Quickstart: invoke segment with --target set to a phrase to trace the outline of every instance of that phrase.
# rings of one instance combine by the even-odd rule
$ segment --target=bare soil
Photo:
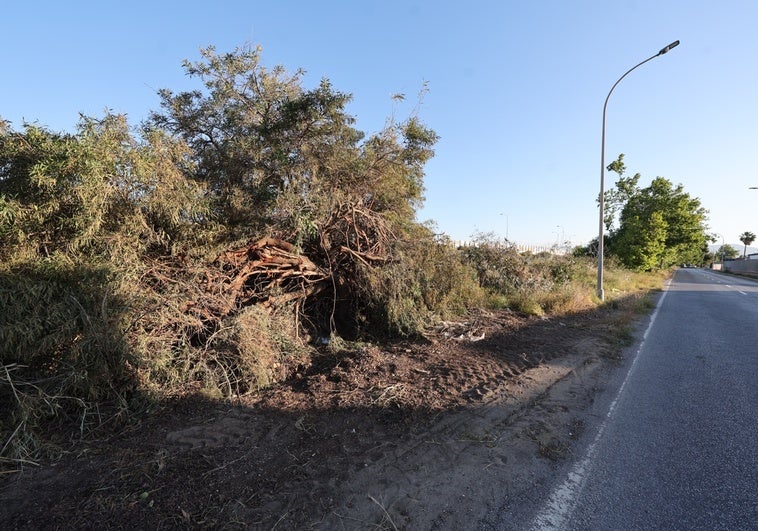
[[[549,319],[522,316],[509,311],[473,313],[467,320],[432,329],[426,339],[383,345],[364,345],[339,354],[324,352],[288,380],[257,395],[228,403],[189,396],[166,405],[127,429],[100,440],[77,443],[56,462],[0,477],[0,529],[180,529],[192,528],[263,529],[481,529],[512,500],[547,479],[558,462],[566,458],[582,428],[581,413],[589,407],[607,372],[617,364],[621,348],[619,330],[632,318],[626,310],[608,307],[585,314]]]

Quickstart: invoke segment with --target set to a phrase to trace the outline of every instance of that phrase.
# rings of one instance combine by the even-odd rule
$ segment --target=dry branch
[[[304,255],[297,253],[295,247],[290,243],[272,238],[264,238],[248,246],[224,252],[217,261],[225,274],[224,291],[233,295],[238,305],[253,303],[264,303],[268,306],[274,306],[300,298],[305,298],[319,289],[313,285],[328,278],[328,273],[322,270]]]
[[[291,305],[300,311],[307,306],[315,311],[331,309],[330,324],[333,320],[337,299],[343,304],[351,304],[365,293],[366,277],[358,270],[380,266],[392,260],[391,252],[394,236],[387,221],[369,205],[344,203],[337,206],[324,222],[320,223],[318,245],[309,248],[312,257],[303,253],[292,243],[273,237],[265,237],[239,247],[225,250],[212,262],[194,262],[180,256],[149,261],[141,281],[150,288],[153,299],[148,305],[151,309],[141,315],[137,324],[154,343],[161,345],[180,343],[201,346],[207,343],[225,319],[252,305],[260,305],[271,310]],[[327,304],[304,304],[330,287]],[[326,315],[305,315],[309,323],[325,322]]]

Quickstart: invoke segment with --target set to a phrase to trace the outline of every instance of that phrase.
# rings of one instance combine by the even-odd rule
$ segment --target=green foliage
[[[475,270],[479,284],[487,291],[490,304],[497,307],[509,307],[517,311],[531,315],[558,314],[586,309],[593,305],[594,260],[587,256],[565,255],[520,253],[506,241],[499,241],[491,234],[477,234],[472,246],[461,249],[462,260]]]
[[[479,284],[487,290],[504,294],[508,294],[528,284],[538,281],[536,277],[531,277],[525,269],[523,259],[516,249],[506,241],[497,241],[492,234],[480,234],[475,235],[472,245],[462,249],[463,260],[472,266],[477,274]]]
[[[107,115],[102,119],[82,118],[77,135],[61,135],[28,125],[23,133],[8,132],[0,138],[0,233],[5,236],[0,247],[0,255],[4,260],[19,259],[23,261],[38,256],[51,256],[57,253],[95,257],[121,255],[123,259],[132,260],[140,251],[152,246],[166,250],[177,240],[189,237],[190,227],[194,238],[203,233],[203,227],[197,222],[206,216],[201,189],[184,177],[182,170],[186,163],[186,146],[157,131],[147,132],[143,141],[134,139],[123,116]]]
[[[535,255],[519,253],[517,249],[507,241],[499,241],[490,234],[477,234],[474,239],[474,245],[462,249],[465,262],[470,264],[477,273],[479,284],[487,290],[504,294],[509,294],[518,291],[533,291],[548,290],[571,281],[573,264],[571,259],[547,253]]]
[[[103,422],[100,414],[109,407],[115,419],[127,414],[136,398],[198,392],[220,398],[250,393],[284,378],[313,351],[306,339],[321,336],[352,339],[419,334],[434,320],[451,318],[481,304],[506,305],[531,314],[557,314],[589,308],[593,303],[593,260],[588,257],[521,254],[507,243],[479,234],[476,246],[458,249],[415,219],[423,198],[425,168],[438,137],[414,115],[403,121],[388,120],[380,131],[367,137],[352,126],[356,120],[345,111],[351,96],[334,90],[327,79],[311,90],[302,87],[302,71],[290,75],[281,67],[268,69],[261,65],[260,49],[241,48],[225,55],[207,48],[201,62],[184,64],[187,74],[202,81],[200,90],[178,93],[161,90],[161,110],[140,130],[131,130],[123,116],[108,113],[102,118],[82,117],[74,134],[58,134],[30,124],[17,132],[0,122],[0,384],[0,437],[0,458],[22,464],[42,454],[41,433],[53,418],[75,419],[81,435]],[[650,192],[636,190],[637,178],[622,182],[613,200],[621,206],[622,231],[636,218],[657,244],[665,240],[662,262],[670,260],[669,249],[694,243],[671,228],[693,220],[658,213],[689,197],[660,183]],[[268,253],[257,241],[275,242],[284,253]],[[621,157],[614,168],[624,169]]]
[[[418,333],[433,316],[460,313],[482,294],[471,271],[448,246],[432,240],[431,233],[414,221],[422,200],[424,169],[438,136],[413,116],[402,122],[388,121],[381,131],[365,139],[345,109],[351,96],[334,90],[326,79],[310,91],[301,86],[302,73],[288,74],[280,66],[270,70],[260,64],[260,49],[240,49],[225,55],[208,48],[199,63],[185,63],[186,72],[203,83],[201,90],[179,93],[160,91],[162,109],[139,131],[131,131],[124,117],[108,113],[101,119],[82,117],[75,134],[59,134],[31,124],[16,132],[5,122],[0,123],[0,253],[3,266],[0,288],[5,314],[0,322],[3,403],[16,404],[3,410],[0,429],[3,441],[0,458],[26,459],[38,452],[37,428],[67,407],[84,418],[89,410],[111,400],[125,405],[133,393],[166,395],[198,389],[218,397],[252,392],[285,376],[310,351],[303,338],[328,326],[328,334]],[[221,252],[265,236],[291,243],[320,272],[325,270],[329,282],[303,283],[302,293],[284,293],[281,282],[265,299],[286,301],[266,307],[224,292],[247,289],[244,283],[232,285],[217,259]]]
[[[328,80],[322,80],[317,89],[307,90],[301,86],[302,71],[289,76],[282,67],[267,69],[260,64],[260,48],[241,48],[232,53],[218,55],[213,47],[202,50],[203,62],[185,64],[188,75],[200,78],[206,90],[175,94],[169,90],[160,91],[163,113],[153,113],[152,124],[178,135],[191,147],[195,169],[191,172],[192,178],[207,184],[215,218],[237,237],[256,236],[262,232],[274,232],[282,239],[320,246],[316,227],[323,227],[333,213],[348,204],[382,214],[395,229],[412,221],[423,194],[423,165],[433,154],[431,147],[438,137],[413,117],[402,123],[389,122],[383,130],[362,142],[364,134],[351,126],[355,120],[344,109],[352,97],[333,90]]]
[[[624,206],[635,194],[638,190],[638,183],[642,176],[638,173],[631,177],[625,177],[626,167],[624,163],[624,155],[622,152],[616,161],[609,164],[606,169],[618,174],[618,179],[615,186],[605,191],[605,203],[604,222],[607,231],[612,231],[614,227],[614,223],[619,213]]]
[[[660,211],[653,211],[647,217],[633,216],[626,219],[623,230],[619,231],[614,240],[614,248],[626,266],[642,271],[648,271],[662,267],[664,260],[664,254],[666,250],[666,235],[668,226]]]
[[[152,122],[155,127],[164,128],[184,139],[192,149],[192,159],[197,165],[192,174],[194,178],[207,184],[213,203],[213,215],[231,229],[239,229],[245,234],[255,234],[277,217],[275,204],[278,197],[289,188],[308,195],[308,184],[302,178],[318,172],[307,155],[313,154],[316,159],[336,143],[354,145],[361,135],[348,126],[353,120],[342,111],[350,96],[332,92],[326,81],[315,91],[307,92],[301,88],[302,71],[289,76],[281,66],[268,70],[260,64],[260,49],[240,48],[233,53],[217,54],[213,47],[201,50],[203,61],[195,63],[185,62],[184,66],[188,76],[200,78],[205,88],[205,92],[198,90],[176,94],[167,89],[160,91],[163,113],[153,113]]]
[[[418,335],[436,319],[448,319],[482,303],[486,294],[477,282],[475,272],[466,264],[462,262],[459,253],[446,238],[435,237],[427,228],[418,225],[410,239],[396,241],[393,246],[393,260],[382,268],[363,268],[360,275],[365,275],[363,290],[357,300],[366,302],[364,306],[352,308],[351,313],[359,320],[358,327],[363,334],[375,337],[379,335]]]
[[[153,113],[151,124],[181,137],[190,146],[194,165],[186,175],[208,187],[212,218],[224,226],[226,241],[271,236],[296,244],[300,250],[331,276],[332,288],[321,291],[333,301],[309,301],[307,320],[316,328],[352,335],[373,326],[372,316],[381,318],[380,328],[410,332],[423,320],[413,315],[416,302],[423,302],[418,279],[403,286],[394,282],[410,277],[413,265],[400,264],[398,256],[412,256],[409,246],[395,243],[410,240],[417,229],[415,214],[423,198],[424,165],[432,155],[437,136],[414,116],[403,122],[389,121],[380,132],[364,139],[364,134],[352,127],[355,120],[344,110],[351,96],[334,90],[326,78],[313,90],[303,89],[301,71],[289,76],[281,66],[270,70],[261,65],[259,48],[241,48],[227,54],[218,54],[213,47],[202,50],[203,61],[184,64],[188,74],[201,80],[205,89],[175,94],[168,90],[161,91],[162,113]],[[366,292],[366,284],[385,291]]]
[[[667,268],[678,263],[701,263],[708,239],[706,223],[707,211],[702,207],[699,199],[690,197],[684,190],[682,185],[675,186],[669,181],[661,177],[655,178],[647,188],[637,188],[638,176],[628,179],[620,177],[616,190],[611,193],[617,207],[621,206],[618,229],[612,232],[608,239],[608,253],[618,256],[625,266],[641,270]],[[623,164],[616,164],[615,169],[623,172]],[[622,155],[617,162],[623,161]]]
[[[127,395],[135,387],[129,354],[123,335],[123,302],[108,288],[113,274],[105,267],[93,268],[86,265],[59,259],[40,261],[25,267],[3,268],[0,272],[0,346],[0,400],[5,406],[0,417],[0,432],[3,442],[0,458],[23,464],[45,452],[39,438],[47,423],[58,417],[66,417],[76,422],[81,436],[105,422],[92,412],[99,411],[111,422],[121,416]]]
[[[44,262],[36,266],[3,271],[0,277],[0,302],[4,310],[0,316],[0,341],[4,346],[2,361],[7,364],[19,364],[40,375],[55,379],[59,371],[64,373],[70,367],[78,367],[73,376],[61,388],[64,393],[90,399],[97,399],[110,393],[110,382],[123,376],[124,345],[119,331],[121,310],[119,300],[108,294],[109,272],[105,268],[91,269],[80,264],[60,262]]]
[[[716,253],[716,256],[719,260],[724,259],[731,259],[739,256],[738,252],[733,246],[726,244],[720,246]]]

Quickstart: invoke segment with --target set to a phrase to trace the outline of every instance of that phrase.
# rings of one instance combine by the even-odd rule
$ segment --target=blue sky
[[[182,59],[198,60],[198,48],[213,44],[222,53],[243,45],[262,45],[264,65],[306,70],[305,88],[314,87],[323,76],[330,79],[335,89],[354,95],[349,110],[365,133],[379,131],[392,113],[402,119],[418,104],[416,95],[427,82],[429,91],[420,108],[420,119],[440,135],[434,158],[427,166],[425,203],[418,220],[434,220],[439,230],[456,239],[467,239],[477,232],[491,232],[516,242],[533,244],[586,243],[597,235],[602,105],[612,85],[625,71],[676,39],[682,45],[635,70],[617,86],[608,105],[606,162],[623,152],[629,173],[641,173],[643,187],[658,175],[680,184],[709,210],[711,230],[734,244],[746,229],[758,234],[758,190],[747,189],[758,184],[758,1],[619,1],[581,0],[489,1],[393,0],[253,1],[31,1],[4,2],[0,24],[3,75],[0,84],[0,115],[19,130],[23,121],[36,122],[57,131],[73,131],[80,113],[100,117],[106,108],[126,114],[135,127],[158,107],[157,89],[180,91],[198,87],[181,69]],[[398,106],[390,96],[404,92],[407,100]]]

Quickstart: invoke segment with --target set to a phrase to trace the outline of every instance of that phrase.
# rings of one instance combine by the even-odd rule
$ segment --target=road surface
[[[620,387],[609,398],[575,463],[571,464],[524,528],[584,530],[684,529],[723,530],[758,529],[758,283],[696,268],[678,270],[660,301],[627,373],[619,375]]]

